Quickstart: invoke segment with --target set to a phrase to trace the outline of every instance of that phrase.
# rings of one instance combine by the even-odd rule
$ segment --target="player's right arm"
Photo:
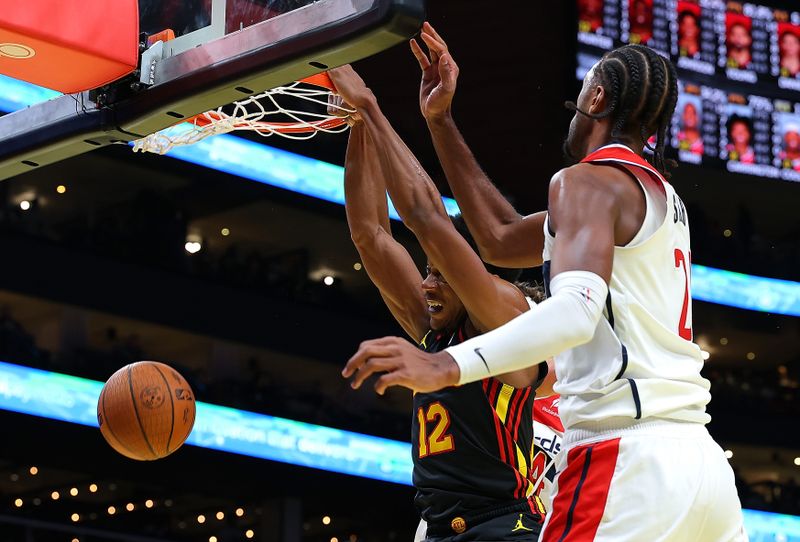
[[[448,50],[446,44],[430,24],[426,23],[420,36],[428,47],[430,56],[426,55],[416,40],[411,40],[411,48],[422,69],[422,79],[420,93],[420,103],[422,112],[427,121],[434,145],[449,184],[470,230],[475,238],[483,259],[495,265],[512,268],[541,266],[544,241],[543,224],[546,213],[542,212],[524,217],[517,212],[498,190],[480,167],[457,127],[451,113],[451,106],[456,87],[458,68]]]
[[[409,336],[417,342],[421,341],[429,327],[427,305],[421,289],[422,277],[411,257],[402,245],[393,238],[391,233],[385,184],[376,152],[371,147],[368,132],[361,121],[354,124],[351,130],[345,162],[345,193],[346,213],[352,239],[358,251],[364,266],[371,280],[378,288],[390,311]]]

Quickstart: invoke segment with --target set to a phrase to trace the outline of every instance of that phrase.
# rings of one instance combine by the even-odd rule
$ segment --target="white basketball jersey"
[[[552,506],[552,494],[553,484],[556,474],[556,457],[561,450],[564,430],[558,414],[558,406],[560,399],[558,395],[553,395],[548,397],[536,398],[533,403],[533,416],[534,440],[533,457],[529,471],[530,477],[534,482],[534,492],[541,500],[548,512]]]
[[[626,170],[639,181],[648,200],[646,215],[641,230],[628,245],[614,248],[613,264],[606,307],[592,340],[555,357],[557,380],[554,390],[561,395],[559,413],[565,428],[610,428],[624,426],[646,419],[663,419],[706,424],[710,419],[704,408],[710,399],[709,382],[700,375],[703,362],[700,349],[692,340],[690,281],[691,267],[690,235],[685,207],[671,185],[646,161],[626,146],[614,144],[601,148],[582,161],[600,165],[614,165]],[[546,288],[549,284],[549,264],[555,239],[550,230],[549,220],[545,220],[544,274]],[[666,215],[661,218],[646,185],[661,187],[667,203]]]

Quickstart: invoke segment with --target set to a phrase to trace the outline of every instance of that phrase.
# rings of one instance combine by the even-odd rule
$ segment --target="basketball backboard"
[[[205,111],[282,84],[373,55],[407,39],[417,32],[424,19],[424,0],[139,0],[142,60],[139,70],[129,77],[102,88],[77,94],[65,95],[0,117],[0,180],[109,144],[132,141]]]

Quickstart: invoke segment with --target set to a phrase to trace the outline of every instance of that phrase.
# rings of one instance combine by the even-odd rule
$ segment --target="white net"
[[[316,84],[300,81],[289,85],[277,87],[226,106],[201,114],[181,123],[134,141],[133,146],[134,152],[166,153],[175,146],[192,145],[208,137],[238,130],[247,130],[264,137],[276,135],[292,139],[310,139],[320,132],[333,133],[344,132],[349,128],[346,117],[355,112],[329,100],[334,91]]]

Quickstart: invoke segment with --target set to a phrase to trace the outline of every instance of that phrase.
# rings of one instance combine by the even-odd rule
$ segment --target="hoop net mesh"
[[[320,132],[335,133],[345,132],[349,128],[345,117],[355,111],[329,102],[329,98],[335,90],[326,73],[322,73],[284,86],[279,86],[248,98],[195,116],[181,123],[134,141],[132,151],[164,154],[176,146],[191,145],[211,136],[242,130],[253,132],[263,137],[269,137],[275,135],[298,140],[310,139]]]

